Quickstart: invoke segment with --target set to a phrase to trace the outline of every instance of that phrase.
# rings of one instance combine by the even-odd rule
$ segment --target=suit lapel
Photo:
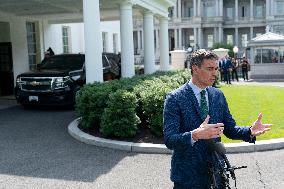
[[[192,89],[187,82],[186,87],[186,91],[187,89],[188,93],[187,97],[190,102],[191,100],[195,108],[197,113],[198,113],[198,114],[201,119],[201,114],[199,105],[195,95]]]
[[[209,115],[212,115],[213,103],[214,105],[213,101],[214,97],[213,99],[213,94],[211,88],[212,87],[209,87],[205,90],[207,90],[209,105]]]

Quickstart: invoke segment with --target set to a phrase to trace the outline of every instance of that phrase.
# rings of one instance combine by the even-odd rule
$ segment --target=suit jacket
[[[164,126],[163,128],[165,144],[169,149],[173,150],[171,165],[171,181],[183,184],[188,187],[193,188],[205,188],[210,185],[210,181],[208,171],[208,161],[212,161],[212,157],[208,152],[206,140],[199,140],[192,145],[191,142],[191,131],[199,127],[203,121],[201,118],[200,109],[198,102],[191,87],[187,83],[179,88],[169,93],[166,97],[164,108]],[[209,112],[210,118],[209,123],[224,123],[224,133],[226,137],[233,139],[238,139],[250,142],[255,142],[255,137],[251,138],[249,127],[241,127],[237,126],[235,121],[230,113],[226,99],[223,93],[218,89],[209,86],[207,89],[209,105]],[[220,137],[214,140],[220,141]]]

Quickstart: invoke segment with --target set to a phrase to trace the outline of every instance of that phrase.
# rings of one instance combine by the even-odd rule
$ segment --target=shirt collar
[[[200,88],[191,82],[193,81],[191,79],[188,84],[189,84],[189,85],[192,89],[195,95],[196,96],[200,94],[200,93],[203,89]],[[207,94],[206,88],[204,89],[206,92]]]

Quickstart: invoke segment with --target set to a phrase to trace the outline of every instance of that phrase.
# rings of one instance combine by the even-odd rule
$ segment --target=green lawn
[[[279,138],[284,137],[284,88],[279,87],[265,86],[248,86],[222,85],[220,89],[224,92],[229,105],[230,111],[238,125],[250,125],[256,120],[259,113],[262,112],[263,114],[263,123],[269,123],[273,124],[272,130],[265,134],[261,136],[257,137],[257,140],[265,140],[275,138]],[[239,142],[235,140],[231,140],[223,136],[222,141],[226,143]]]

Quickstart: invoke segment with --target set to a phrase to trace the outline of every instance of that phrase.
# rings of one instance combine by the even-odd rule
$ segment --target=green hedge
[[[101,83],[96,83],[85,85],[80,91],[77,96],[75,109],[79,117],[82,117],[81,126],[84,128],[93,128],[97,129],[105,136],[128,137],[134,136],[138,131],[139,126],[142,127],[148,127],[155,135],[162,136],[163,119],[162,115],[165,95],[169,92],[179,87],[190,79],[190,72],[187,70],[180,70],[182,71],[159,72],[149,75],[142,75],[131,78],[127,78]]]

